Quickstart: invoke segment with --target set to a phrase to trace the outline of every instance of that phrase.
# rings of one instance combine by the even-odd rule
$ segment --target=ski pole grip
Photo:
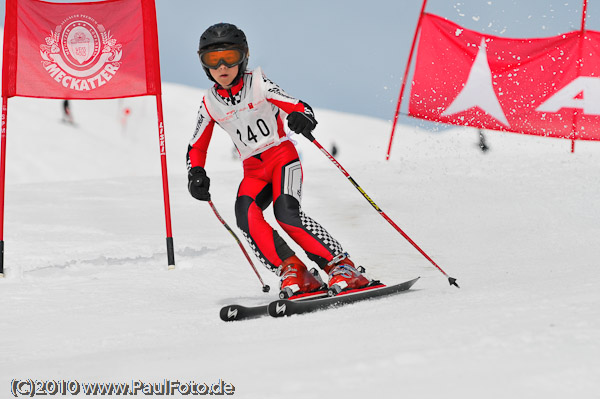
[[[313,137],[312,132],[307,132],[309,133],[303,133],[303,134],[310,142],[314,142],[315,140],[314,135]]]

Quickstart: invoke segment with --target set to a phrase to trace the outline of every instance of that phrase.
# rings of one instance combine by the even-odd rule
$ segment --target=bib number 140
[[[256,122],[256,126],[253,130],[249,124],[247,127],[247,131],[245,135],[245,139],[241,136],[243,136],[242,132],[238,129],[237,132],[240,142],[246,146],[248,146],[247,142],[251,142],[258,143],[258,135],[254,133],[254,130],[258,131],[262,136],[266,137],[270,135],[270,131],[265,121],[259,118]]]

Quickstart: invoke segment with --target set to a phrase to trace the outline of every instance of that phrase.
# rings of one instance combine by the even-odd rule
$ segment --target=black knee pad
[[[298,227],[302,228],[302,223],[300,217],[300,204],[297,199],[290,195],[284,194],[281,194],[274,204],[274,214],[276,219],[281,222],[291,226]]]
[[[240,196],[236,198],[235,207],[235,212],[237,225],[243,232],[249,233],[248,214],[249,208],[254,201],[251,197],[247,196]]]
[[[248,221],[248,212],[249,208],[254,200],[259,208],[264,211],[269,206],[272,201],[272,184],[267,184],[258,194],[255,201],[252,197],[244,195],[236,197],[235,210],[237,225],[241,230],[248,233],[249,232]]]

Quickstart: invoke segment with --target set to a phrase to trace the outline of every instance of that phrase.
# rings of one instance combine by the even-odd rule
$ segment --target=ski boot
[[[329,276],[328,287],[328,296],[334,296],[345,290],[356,289],[365,287],[372,282],[361,273],[364,273],[364,268],[361,266],[357,269],[354,264],[349,258],[347,253],[344,253],[337,256],[325,266],[324,270],[326,271]]]
[[[279,298],[286,299],[298,294],[316,291],[320,289],[324,289],[326,286],[319,276],[318,271],[314,268],[308,271],[306,265],[295,255],[286,259],[277,270],[277,276],[281,277]]]

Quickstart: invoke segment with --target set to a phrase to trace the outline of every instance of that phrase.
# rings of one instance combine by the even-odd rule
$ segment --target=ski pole
[[[209,200],[208,202],[216,216],[223,225],[235,239],[255,273],[259,280],[262,286],[262,291],[266,293],[270,291],[270,286],[265,284],[262,279],[259,273],[241,242],[237,236],[221,216],[213,204],[212,200]]]
[[[438,265],[391,219],[387,215],[366,193],[356,182],[335,158],[325,149],[321,145],[314,137],[311,133],[305,135],[329,160],[333,162],[336,166],[346,177],[352,184],[381,216],[387,221],[415,248],[445,276],[447,277],[450,284],[460,288],[455,278],[451,277]]]

